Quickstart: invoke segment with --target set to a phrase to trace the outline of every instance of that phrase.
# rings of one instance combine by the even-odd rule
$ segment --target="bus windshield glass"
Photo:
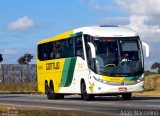
[[[95,47],[96,51],[96,67],[97,73],[104,75],[115,76],[126,76],[139,75],[143,73],[144,67],[143,69],[143,64],[142,51],[139,37],[115,37],[117,38],[109,37],[93,37],[93,41],[92,41]]]

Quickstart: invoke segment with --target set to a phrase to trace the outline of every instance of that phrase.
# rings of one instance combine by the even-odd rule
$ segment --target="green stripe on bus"
[[[70,35],[72,37],[79,36],[83,34],[82,32],[78,32]]]
[[[60,85],[62,87],[66,87],[70,86],[71,82],[72,82],[73,78],[74,71],[76,62],[76,58],[66,58],[65,61],[62,75],[62,79]]]
[[[133,76],[131,77],[125,77],[125,79],[123,80],[128,81],[135,81],[139,79],[141,77],[139,76]]]

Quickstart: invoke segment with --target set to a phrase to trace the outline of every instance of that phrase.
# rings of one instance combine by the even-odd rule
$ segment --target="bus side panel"
[[[38,90],[43,93],[45,92],[45,83],[46,79],[48,82],[48,86],[50,83],[50,81],[52,81],[54,85],[54,91],[57,93],[59,93],[60,89],[60,85],[62,78],[61,80],[62,76],[63,70],[65,59],[58,59],[54,60],[42,61],[37,61],[37,70],[38,86]]]
[[[54,87],[54,91],[57,93],[80,93],[80,84],[82,77],[85,81],[86,79],[86,84],[88,83],[87,79],[89,78],[89,72],[87,66],[87,64],[82,58],[78,57],[74,57],[72,58],[58,59],[54,60],[44,61],[38,61],[37,64],[37,68],[38,86],[38,90],[43,93],[45,92],[45,81],[47,80],[49,85],[50,81],[53,81]]]
[[[74,69],[75,71],[75,66],[77,58],[66,58],[65,61],[62,74],[62,79],[60,85],[60,87],[67,87],[71,85],[73,79]]]
[[[89,72],[87,68],[87,64],[86,63],[82,58],[78,57],[77,56],[77,60],[76,60],[74,68],[73,67],[70,71],[68,67],[68,70],[63,69],[66,71],[62,73],[64,74],[71,73],[70,75],[67,75],[67,77],[63,78],[62,76],[62,80],[64,79],[65,81],[65,78],[68,78],[70,81],[70,85],[68,86],[61,86],[60,92],[63,93],[71,93],[69,94],[78,93],[78,95],[81,91],[80,90],[80,83],[82,78],[86,79],[87,77],[88,79]],[[65,83],[62,81],[61,84]],[[72,74],[73,72],[73,76]],[[72,82],[71,80],[72,78]]]

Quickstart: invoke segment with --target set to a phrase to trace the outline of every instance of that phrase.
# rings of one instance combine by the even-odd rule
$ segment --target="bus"
[[[39,92],[46,94],[48,99],[60,99],[64,98],[64,95],[70,95],[74,94],[81,95],[81,98],[85,100],[93,100],[94,96],[115,95],[120,95],[125,100],[130,100],[133,92],[143,92],[144,88],[144,58],[142,46],[143,44],[146,49],[145,51],[147,57],[149,54],[149,46],[145,43],[141,42],[139,35],[134,31],[128,27],[112,26],[103,25],[101,26],[92,26],[84,27],[68,31],[55,36],[48,39],[42,40],[38,42],[37,55],[37,72],[38,88]]]

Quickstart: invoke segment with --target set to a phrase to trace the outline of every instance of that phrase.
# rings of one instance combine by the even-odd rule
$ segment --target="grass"
[[[33,82],[24,82],[10,83],[2,83],[1,81],[0,86],[0,92],[3,92],[8,93],[6,92],[11,93],[19,93],[17,92],[21,93],[32,92],[37,92],[37,83]]]
[[[87,112],[75,111],[68,111],[60,110],[62,111],[50,110],[42,110],[44,111],[40,110],[42,111],[38,110],[29,110],[31,111],[27,110],[20,110],[19,109],[18,114],[17,116],[93,116],[96,114],[94,113]],[[100,116],[101,116],[101,114],[97,114]]]
[[[153,96],[157,97],[155,96],[159,97],[160,95],[160,90],[153,90],[151,91],[145,91],[142,93],[133,93],[133,96],[149,96],[149,97]]]
[[[145,77],[145,83],[144,88],[145,86],[145,91],[142,93],[135,93],[132,95],[137,96],[160,96],[160,75],[156,74],[151,74],[153,75],[149,75]]]
[[[160,75],[159,75],[153,74],[155,75],[150,75],[145,77],[145,91],[153,91],[160,90]]]
[[[67,110],[52,110],[40,109],[34,108],[30,109],[29,107],[10,106],[6,106],[2,105],[1,107],[0,105],[0,115],[8,116],[12,115],[13,116],[91,116],[95,115],[104,116],[104,114],[98,113],[89,112],[83,111]]]

